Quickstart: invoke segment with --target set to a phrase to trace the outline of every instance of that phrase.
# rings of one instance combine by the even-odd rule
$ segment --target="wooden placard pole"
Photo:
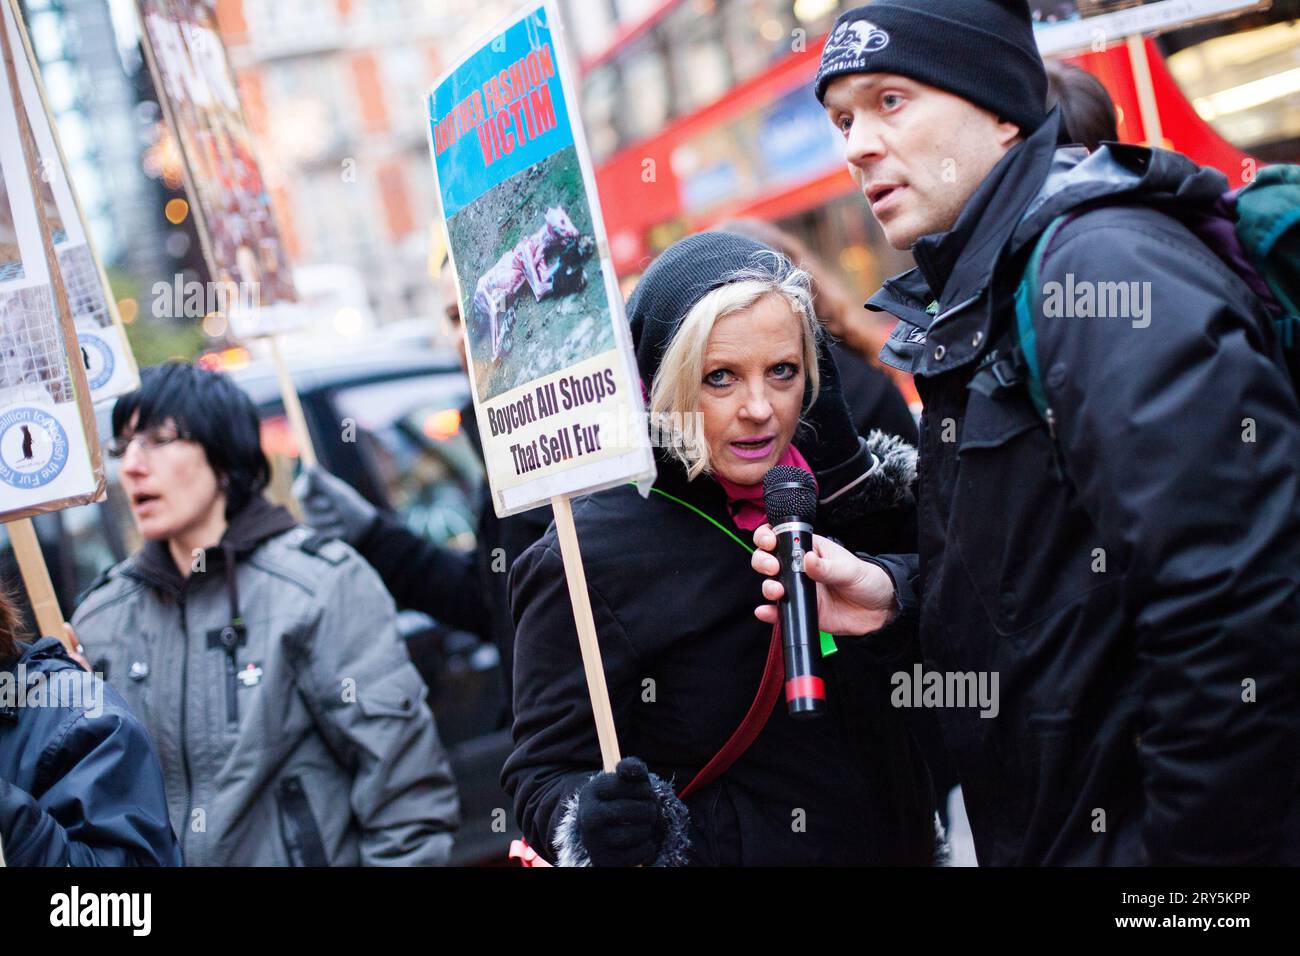
[[[613,772],[620,758],[616,733],[583,565],[569,497],[558,496],[551,499],[566,577],[574,614],[586,678],[600,746],[604,771]]]
[[[318,461],[309,429],[297,390],[283,356],[280,344],[280,336],[276,334],[268,337],[273,362],[279,384],[283,406],[298,443],[301,463],[305,467],[315,467]]]
[[[7,523],[6,527],[27,595],[35,616],[38,628],[42,636],[54,636],[60,639],[69,650],[73,649],[64,625],[64,620],[31,518],[22,518]]]
[[[1155,95],[1151,68],[1144,37],[1137,35],[1127,37],[1126,41],[1131,67],[1133,72],[1145,142],[1148,147],[1163,148],[1164,141],[1162,125],[1157,99]]]

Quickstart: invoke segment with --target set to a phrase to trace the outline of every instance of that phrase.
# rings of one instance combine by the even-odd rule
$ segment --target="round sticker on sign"
[[[96,335],[78,331],[78,343],[89,386],[92,391],[102,388],[111,380],[115,367],[115,361],[112,350],[104,340]]]
[[[41,487],[55,480],[63,470],[68,458],[68,437],[62,426],[54,417],[39,408],[24,406],[11,409],[0,418],[0,480],[17,489],[32,489]]]

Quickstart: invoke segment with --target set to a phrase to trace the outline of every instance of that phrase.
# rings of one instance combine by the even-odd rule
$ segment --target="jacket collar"
[[[1090,154],[1081,148],[1061,149],[1054,154],[1046,176],[1036,196],[1031,200],[1014,232],[1008,251],[1014,253],[1038,236],[1055,218],[1082,206],[1102,200],[1108,203],[1121,203],[1131,200],[1166,209],[1176,215],[1229,215],[1223,201],[1229,185],[1225,176],[1216,169],[1200,166],[1179,152],[1109,142]]]
[[[1009,150],[975,191],[951,230],[920,238],[911,249],[918,268],[889,280],[867,304],[868,309],[890,312],[902,320],[881,356],[886,363],[920,374],[937,374],[958,368],[975,358],[987,345],[992,309],[991,283],[997,264],[1028,207],[1038,194],[1050,169],[1060,133],[1060,110],[1053,110],[1047,121],[1027,139]]]
[[[20,664],[28,674],[46,669],[41,663],[51,660],[70,661],[62,643],[56,637],[43,637],[28,644],[19,644],[21,651],[17,657],[8,664],[0,665],[0,671],[16,675]],[[9,723],[16,722],[18,715],[16,703],[11,705],[0,705],[0,720]]]
[[[205,555],[206,566],[211,571],[214,566],[232,568],[238,560],[250,554],[266,540],[293,528],[297,524],[288,511],[257,496],[232,518],[220,542]],[[183,577],[177,568],[165,541],[149,541],[124,569],[124,574],[174,597],[182,595],[194,576]]]

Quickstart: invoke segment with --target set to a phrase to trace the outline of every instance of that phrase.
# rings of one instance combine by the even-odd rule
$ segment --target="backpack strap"
[[[1286,314],[1284,321],[1293,322],[1300,313],[1300,166],[1277,164],[1261,170],[1253,182],[1236,195],[1237,235]]]
[[[758,692],[743,720],[723,746],[678,794],[683,800],[692,793],[710,785],[723,775],[753,743],[768,721],[781,694],[784,664],[779,623],[774,625],[767,660]]]
[[[1058,231],[1072,217],[1068,213],[1053,220],[1037,240],[1015,295],[1016,329],[1020,353],[1026,372],[1026,385],[1031,401],[1041,417],[1045,420],[1051,433],[1055,436],[1055,416],[1049,405],[1043,388],[1041,368],[1038,356],[1034,316],[1039,310],[1041,287],[1040,275],[1042,261]]]

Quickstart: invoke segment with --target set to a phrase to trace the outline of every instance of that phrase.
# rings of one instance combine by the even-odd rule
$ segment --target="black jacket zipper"
[[[185,598],[183,591],[178,597],[182,640],[181,711],[179,724],[181,761],[186,792],[186,811],[180,834],[182,858],[187,864],[191,862],[188,858],[185,847],[187,836],[190,831],[193,811],[193,796],[192,777],[187,748],[187,716],[188,696],[187,690],[189,645]]]
[[[237,683],[236,677],[237,671],[235,656],[236,652],[233,648],[227,651],[225,664],[226,680],[227,730],[233,732],[238,730],[239,719],[238,714]]]
[[[238,647],[246,642],[246,633],[241,619],[237,618],[230,624],[207,633],[207,650],[217,649],[224,652],[226,723],[227,731],[233,733],[238,731],[239,723],[238,683]]]

